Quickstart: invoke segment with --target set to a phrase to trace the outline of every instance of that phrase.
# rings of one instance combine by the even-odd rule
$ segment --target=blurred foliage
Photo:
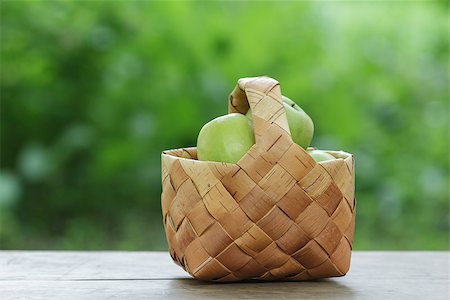
[[[355,249],[448,249],[449,194],[448,19],[447,2],[124,2],[2,1],[1,6],[1,170],[0,177],[1,249],[167,249],[160,210],[160,154],[162,150],[195,145],[198,131],[210,119],[226,113],[227,97],[240,77],[266,74],[278,79],[286,95],[296,100],[315,121],[316,131],[313,146],[346,151],[356,154],[358,207]]]

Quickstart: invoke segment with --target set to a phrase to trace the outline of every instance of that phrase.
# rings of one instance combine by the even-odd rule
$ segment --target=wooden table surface
[[[344,277],[308,282],[244,283],[207,283],[191,279],[181,268],[174,264],[167,252],[49,252],[27,251],[0,251],[0,299],[161,299],[167,300],[174,299],[449,299],[449,252],[353,252],[350,272]]]

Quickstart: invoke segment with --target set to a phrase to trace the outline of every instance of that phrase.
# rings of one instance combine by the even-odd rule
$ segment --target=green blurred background
[[[2,1],[1,6],[1,115],[0,232],[2,249],[101,249],[158,250],[167,249],[160,210],[160,154],[162,150],[195,145],[197,134],[204,123],[226,112],[228,95],[239,78],[266,74],[279,80],[284,94],[297,101],[314,120],[316,131],[313,146],[326,149],[344,150],[355,154],[357,171],[356,185],[358,204],[355,249],[449,249],[449,124],[448,83],[449,77],[448,2],[134,2],[112,1],[59,2]]]

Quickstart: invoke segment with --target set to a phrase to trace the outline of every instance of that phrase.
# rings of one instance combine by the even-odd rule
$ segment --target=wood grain
[[[164,252],[51,252],[29,251],[0,251],[0,299],[162,299],[342,299],[449,299],[449,252],[354,252],[350,272],[344,277],[307,282],[233,283],[207,283],[192,279],[179,267],[173,263],[168,253]]]

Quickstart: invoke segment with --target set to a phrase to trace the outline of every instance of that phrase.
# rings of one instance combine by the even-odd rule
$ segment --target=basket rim
[[[196,151],[197,147],[187,147],[183,148],[179,148],[166,150],[162,151],[162,156],[169,157],[176,159],[184,160],[199,163],[218,164],[222,165],[235,166],[239,163],[232,163],[212,161],[206,161],[174,155],[175,152],[185,151],[188,150],[192,150]],[[308,147],[307,150],[320,150],[330,154],[337,159],[341,159],[345,160],[354,157],[354,154],[340,150],[330,150],[318,149],[314,147]],[[319,164],[326,164],[331,163],[335,160],[329,160],[325,161],[317,162]]]

